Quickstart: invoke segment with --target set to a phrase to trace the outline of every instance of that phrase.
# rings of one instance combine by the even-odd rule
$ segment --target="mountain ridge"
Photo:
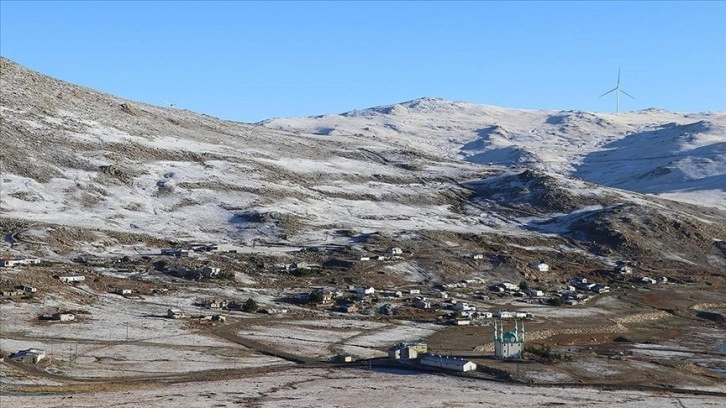
[[[410,245],[444,249],[454,244],[463,251],[477,251],[483,237],[494,242],[536,242],[564,248],[559,256],[577,253],[606,265],[616,259],[648,254],[651,264],[708,271],[722,269],[726,260],[714,243],[725,238],[726,213],[718,200],[725,192],[718,188],[724,178],[722,141],[726,114],[680,114],[650,111],[617,115],[551,111],[518,111],[424,97],[392,106],[404,107],[355,113],[291,119],[272,119],[256,125],[226,121],[188,111],[137,103],[47,77],[3,59],[1,69],[2,190],[0,196],[0,217],[10,234],[19,224],[32,240],[48,242],[48,246],[5,244],[0,250],[10,255],[26,250],[62,259],[86,252],[103,253],[126,250],[120,233],[138,240],[212,241],[250,250],[258,241],[293,247],[319,243],[342,245],[364,253],[366,238],[381,233],[388,240],[405,239]],[[621,143],[625,153],[637,150],[625,141],[632,130],[655,137],[666,120],[665,135],[676,139],[671,146],[707,154],[701,158],[683,155],[690,163],[674,161],[637,166],[620,166],[621,174],[591,158],[611,153],[608,143]],[[662,187],[669,176],[678,187],[658,190],[663,196],[680,195],[681,203],[608,185],[619,176],[643,174]],[[543,255],[537,249],[518,252],[518,262]],[[592,216],[579,224],[571,219],[586,210]],[[642,229],[665,228],[669,233],[638,234]],[[78,232],[59,239],[55,234],[70,227]],[[636,212],[627,223],[621,207]],[[675,256],[656,258],[659,249]],[[678,241],[690,235],[688,245]],[[696,199],[706,206],[691,205]]]
[[[682,114],[653,109],[617,114],[592,113],[583,111],[513,110],[461,102],[452,102],[437,98],[420,98],[411,101],[339,114],[264,121],[261,125],[270,128],[291,131],[304,135],[355,135],[372,137],[407,138],[405,142],[424,148],[427,144],[438,150],[447,150],[449,159],[462,159],[480,164],[519,165],[585,179],[601,184],[646,193],[672,194],[674,198],[698,203],[699,197],[688,199],[684,192],[699,190],[713,190],[713,197],[707,200],[708,204],[720,206],[726,199],[726,191],[718,186],[726,186],[726,144],[726,113]],[[604,177],[598,162],[616,163],[620,168],[629,165],[622,177]],[[656,178],[672,173],[672,169],[681,170],[680,180],[670,176],[661,181]],[[408,107],[422,105],[426,108],[409,111]],[[708,179],[703,186],[699,186],[699,179]],[[646,183],[638,183],[638,178],[647,178]],[[649,156],[641,157],[642,152],[648,152]],[[450,115],[439,117],[443,111]],[[654,161],[643,166],[645,160]],[[660,151],[654,155],[653,147]]]

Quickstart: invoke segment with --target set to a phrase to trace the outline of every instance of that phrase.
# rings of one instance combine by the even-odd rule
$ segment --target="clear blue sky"
[[[598,97],[615,86],[618,67],[622,67],[622,88],[638,99],[621,99],[622,110],[658,108],[680,111],[726,111],[726,2],[331,2],[109,2],[27,2],[0,0],[0,54],[36,71],[133,100],[163,105],[161,98],[176,103],[179,107],[227,119],[252,122],[268,118],[336,113],[428,96],[515,108],[614,111],[614,96]]]

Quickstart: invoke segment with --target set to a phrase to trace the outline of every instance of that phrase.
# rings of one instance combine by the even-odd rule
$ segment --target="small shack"
[[[36,364],[45,359],[46,355],[45,351],[41,349],[31,348],[25,350],[21,350],[15,353],[10,356],[11,360],[26,363]]]
[[[72,313],[59,313],[61,312],[52,314],[52,320],[64,322],[65,321],[71,321],[75,320],[75,315]]]
[[[418,354],[417,350],[413,347],[404,343],[400,343],[388,349],[388,354],[389,358],[398,360],[399,359],[414,359],[418,358]]]
[[[353,361],[353,356],[349,354],[340,354],[335,356],[331,359],[335,362],[342,363],[349,363]]]
[[[206,266],[201,269],[202,275],[206,278],[213,278],[217,277],[220,273],[220,268],[216,267],[215,267]]]
[[[81,275],[69,275],[65,276],[58,276],[59,280],[64,283],[81,282],[85,280],[85,276]]]

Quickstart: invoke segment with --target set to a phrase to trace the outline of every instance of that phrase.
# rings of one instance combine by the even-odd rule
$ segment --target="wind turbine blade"
[[[619,89],[618,87],[614,88],[612,90],[608,91],[605,93],[599,96],[602,97],[615,91]]]
[[[617,84],[619,88],[620,83],[621,71],[619,67],[618,71],[618,75]]]
[[[158,98],[160,99],[167,104],[171,105],[169,104],[171,103],[162,98]]]
[[[620,93],[621,92],[635,100],[635,98],[631,95],[624,91],[625,90],[620,89]]]

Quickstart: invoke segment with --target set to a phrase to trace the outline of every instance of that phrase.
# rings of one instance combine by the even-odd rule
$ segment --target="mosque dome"
[[[510,331],[503,334],[502,342],[517,342],[518,340],[516,332]]]

